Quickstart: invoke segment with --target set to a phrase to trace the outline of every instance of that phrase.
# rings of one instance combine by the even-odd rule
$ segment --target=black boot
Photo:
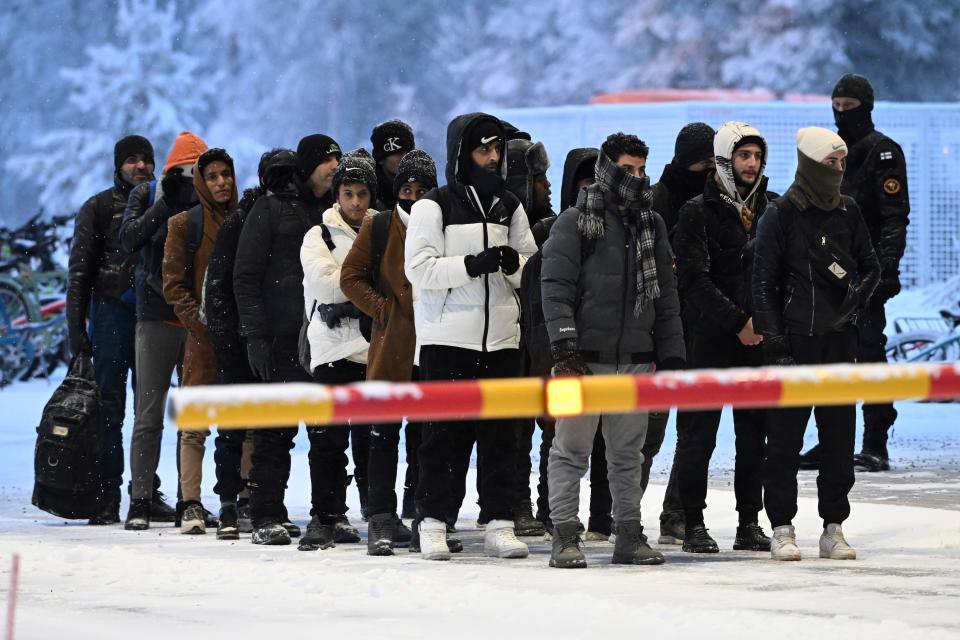
[[[239,540],[238,517],[238,512],[236,504],[224,504],[221,508],[218,521],[217,536],[217,540]]]
[[[357,543],[361,542],[361,538],[357,529],[349,521],[345,514],[337,518],[334,531],[334,538],[337,543]]]
[[[368,521],[368,530],[367,555],[374,556],[393,556],[392,546],[396,525],[394,514],[375,514],[370,517]]]
[[[811,448],[805,453],[801,454],[800,459],[799,469],[804,470],[819,470],[820,466],[820,445],[818,444]]]
[[[151,521],[164,523],[175,522],[177,513],[175,508],[168,504],[163,493],[157,489],[154,491],[152,499],[150,502],[150,517]]]
[[[715,540],[709,535],[708,530],[701,522],[700,524],[688,525],[686,528],[682,549],[684,552],[693,553],[718,553],[719,549]]]
[[[291,538],[298,538],[301,534],[301,528],[290,520],[286,507],[284,505],[282,512],[280,523],[286,530]]]
[[[128,512],[124,526],[125,530],[130,530],[137,531],[149,529],[151,518],[151,504],[149,499],[132,499],[129,507]]]
[[[733,548],[735,550],[764,551],[770,551],[771,543],[771,539],[764,532],[762,528],[757,522],[738,526],[736,532],[736,536]]]
[[[558,568],[583,568],[587,567],[585,557],[580,548],[579,522],[568,522],[553,525],[552,551],[548,566]]]
[[[641,521],[631,521],[617,522],[617,532],[613,556],[611,562],[617,564],[658,565],[663,564],[665,560],[663,555],[649,546],[645,540]]]
[[[890,470],[889,457],[887,446],[887,429],[866,427],[864,433],[862,451],[854,456],[854,463],[857,468],[864,471],[873,472],[886,471]]]
[[[278,522],[261,523],[254,526],[251,538],[252,544],[271,545],[290,545],[291,539],[285,528]]]
[[[120,489],[105,489],[102,506],[98,513],[91,517],[88,522],[89,525],[108,525],[120,523],[119,509],[120,501]]]
[[[533,517],[532,506],[529,501],[524,501],[515,508],[514,513],[514,530],[516,536],[530,537],[533,536],[542,536],[545,532],[543,524]]]
[[[299,550],[308,551],[312,551],[329,548],[335,546],[334,537],[334,524],[330,523],[325,524],[320,522],[317,516],[313,516],[309,524],[307,525],[306,532],[300,540],[298,547]]]
[[[394,547],[402,548],[409,547],[412,539],[412,532],[410,528],[405,525],[400,517],[394,514],[394,524],[393,543]]]

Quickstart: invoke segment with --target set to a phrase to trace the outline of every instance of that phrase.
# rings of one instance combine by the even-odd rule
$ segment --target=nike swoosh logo
[[[491,136],[489,137],[482,137],[481,140],[481,144],[485,145],[497,139],[500,136]]]
[[[832,144],[832,147],[834,151],[844,147],[844,144]]]

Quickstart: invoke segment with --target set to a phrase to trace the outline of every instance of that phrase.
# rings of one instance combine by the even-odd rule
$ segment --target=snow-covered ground
[[[608,564],[612,545],[600,542],[588,545],[589,570],[564,572],[548,568],[549,543],[530,539],[531,557],[516,562],[483,558],[473,480],[458,526],[467,548],[448,563],[428,563],[402,549],[394,558],[367,558],[364,545],[345,545],[315,553],[298,552],[295,547],[255,547],[247,541],[220,543],[212,536],[181,536],[168,524],[140,533],[125,532],[120,525],[95,528],[54,518],[30,506],[34,426],[55,382],[35,381],[0,390],[0,592],[6,601],[11,554],[20,554],[22,562],[16,637],[163,638],[187,635],[250,637],[300,633],[362,638],[385,635],[392,637],[609,637],[619,634],[669,633],[671,637],[741,638],[762,632],[778,638],[956,638],[960,632],[960,517],[960,404],[904,403],[891,446],[897,470],[889,474],[858,475],[852,516],[844,529],[861,556],[853,563],[817,559],[816,544],[820,526],[816,511],[814,473],[802,473],[800,513],[796,523],[805,560],[795,564],[776,564],[764,554],[730,551],[735,527],[732,488],[733,429],[726,415],[713,465],[707,522],[724,552],[712,557],[691,556],[674,547],[662,547],[668,562],[662,567],[615,567]],[[295,521],[308,520],[309,498],[305,437],[297,439],[288,503]],[[664,448],[654,465],[654,481],[645,499],[646,520],[654,531],[673,448],[672,422]],[[173,432],[167,431],[160,472],[170,493],[175,485]],[[214,507],[212,455],[208,454],[204,483],[208,506]],[[348,495],[356,523],[357,495],[352,487]]]

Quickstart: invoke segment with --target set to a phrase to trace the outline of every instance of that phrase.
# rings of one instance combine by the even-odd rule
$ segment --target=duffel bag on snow
[[[87,519],[100,511],[103,494],[102,490],[103,428],[100,394],[94,378],[94,369],[89,355],[78,355],[71,362],[67,375],[45,406],[37,433],[35,453],[35,482],[32,501],[33,505],[56,516],[72,519]]]

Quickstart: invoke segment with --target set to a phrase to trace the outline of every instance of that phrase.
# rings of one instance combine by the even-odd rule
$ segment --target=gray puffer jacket
[[[636,318],[633,311],[636,294],[636,248],[630,240],[620,214],[608,207],[604,215],[604,235],[587,255],[583,256],[581,245],[586,242],[576,223],[581,212],[574,206],[559,215],[543,248],[541,288],[544,314],[551,343],[572,338],[577,339],[579,349],[585,361],[611,364],[663,361],[669,358],[686,359],[673,261],[665,224],[660,216],[655,213],[656,227],[655,253],[661,295]]]

